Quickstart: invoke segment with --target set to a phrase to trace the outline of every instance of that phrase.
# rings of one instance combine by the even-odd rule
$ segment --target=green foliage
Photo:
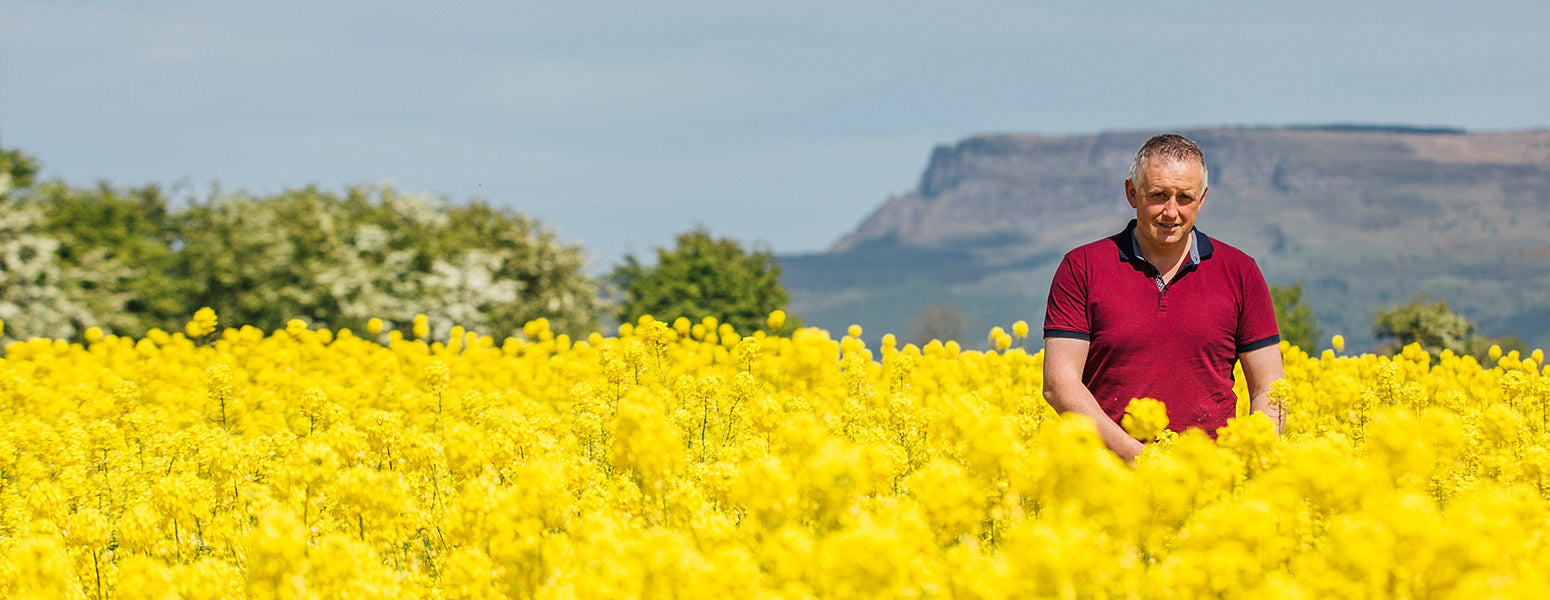
[[[0,197],[7,196],[12,189],[23,189],[28,188],[32,185],[38,170],[38,165],[35,159],[15,149],[6,150],[0,148]]]
[[[443,305],[471,308],[487,322],[508,324],[520,328],[523,323],[541,316],[548,318],[552,330],[579,335],[597,330],[600,311],[597,282],[583,275],[588,268],[580,247],[562,245],[553,232],[527,216],[499,210],[486,204],[477,202],[448,208],[446,222],[431,238],[431,255],[446,257],[441,270],[460,265],[461,273],[474,275],[473,279],[458,279],[455,287],[445,278],[433,281],[442,285]],[[479,279],[485,277],[498,282],[509,282],[515,301],[479,290]],[[453,304],[453,293],[462,304]]]
[[[598,307],[596,283],[584,274],[584,258],[579,247],[567,247],[530,218],[502,211],[481,203],[457,207],[386,188],[355,188],[343,197],[311,188],[289,191],[271,198],[226,197],[188,208],[179,215],[179,230],[186,247],[177,253],[173,272],[195,284],[188,306],[210,306],[229,321],[276,329],[295,316],[360,332],[371,317],[381,318],[392,327],[408,332],[415,314],[425,312],[433,316],[433,331],[445,333],[454,324],[499,337],[515,334],[529,320],[548,317],[554,330],[578,334],[596,327]]]
[[[460,206],[383,187],[355,187],[340,195],[308,187],[267,197],[214,193],[176,211],[160,188],[117,189],[105,184],[83,190],[55,181],[34,185],[35,162],[18,152],[3,153],[12,182],[26,184],[0,193],[0,316],[10,337],[73,337],[93,325],[114,333],[139,335],[154,327],[176,332],[199,307],[214,307],[224,323],[253,325],[273,331],[295,317],[328,327],[364,331],[369,318],[382,318],[388,327],[410,332],[415,314],[430,315],[433,337],[456,325],[497,337],[517,334],[528,320],[547,318],[553,331],[580,334],[596,329],[600,309],[597,282],[588,276],[581,248],[562,244],[551,231],[530,218],[478,202]]]
[[[97,318],[94,324],[114,331],[133,332],[186,318],[193,309],[185,308],[186,282],[164,276],[173,259],[172,244],[175,237],[165,194],[154,186],[119,191],[103,183],[92,189],[76,189],[57,181],[44,183],[30,192],[32,203],[43,210],[45,232],[60,242],[57,255],[62,264],[80,275],[71,285],[80,287],[73,291]]]
[[[33,190],[38,166],[36,160],[14,149],[0,151],[0,318],[6,322],[5,334],[13,338],[45,335],[70,337],[99,322],[126,323],[134,319],[124,315],[133,293],[126,289],[134,273],[104,249],[81,246],[73,236],[62,235],[57,225],[66,219],[57,218],[55,210],[70,212],[78,206],[71,202],[75,194],[59,199],[60,188],[49,184]],[[81,220],[104,217],[90,213],[77,215]]]
[[[80,293],[85,287],[79,281],[95,279],[89,275],[84,277],[78,270],[67,266],[59,258],[60,242],[45,232],[43,211],[37,206],[11,198],[0,198],[0,319],[5,322],[4,335],[12,339],[48,335],[68,337],[78,333],[95,321],[96,313],[83,302]]]
[[[250,324],[267,329],[280,328],[288,319],[298,317],[359,331],[372,314],[400,323],[420,291],[410,284],[411,274],[417,272],[405,252],[393,249],[393,239],[359,223],[352,223],[344,201],[311,188],[289,191],[273,198],[223,197],[188,207],[177,216],[181,244],[171,273],[192,283],[187,307],[211,306],[226,322]]]
[[[1316,321],[1309,306],[1303,302],[1303,287],[1300,282],[1293,285],[1269,286],[1281,339],[1309,353],[1313,353],[1320,335]]]
[[[1446,302],[1440,300],[1429,304],[1424,296],[1418,296],[1411,303],[1379,312],[1373,326],[1374,335],[1381,340],[1387,339],[1394,340],[1389,350],[1394,350],[1412,343],[1419,343],[1423,349],[1435,355],[1449,349],[1457,354],[1470,354],[1477,344],[1472,336],[1475,326],[1469,319],[1448,309]]]
[[[625,295],[616,313],[620,322],[629,322],[644,314],[669,322],[681,317],[697,320],[710,315],[744,333],[767,328],[766,320],[770,311],[785,309],[789,298],[787,291],[779,282],[781,266],[768,250],[747,251],[735,240],[714,238],[701,227],[678,236],[673,249],[658,248],[656,265],[646,266],[632,255],[627,255],[623,263],[615,268],[610,277]],[[792,318],[786,329],[793,328],[796,320]]]

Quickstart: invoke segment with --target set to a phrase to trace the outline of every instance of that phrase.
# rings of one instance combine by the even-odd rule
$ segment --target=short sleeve
[[[1072,251],[1065,256],[1058,267],[1052,281],[1046,305],[1046,311],[1044,323],[1044,336],[1072,338],[1091,341],[1091,330],[1088,312],[1088,278],[1083,270],[1078,267]]]
[[[1243,303],[1239,313],[1239,320],[1236,335],[1237,353],[1243,353],[1279,343],[1279,331],[1275,316],[1273,302],[1266,282],[1256,263],[1250,260],[1243,271],[1240,286],[1242,293]]]

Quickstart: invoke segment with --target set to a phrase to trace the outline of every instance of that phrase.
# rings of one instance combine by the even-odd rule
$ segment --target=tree
[[[1470,353],[1474,343],[1472,333],[1476,325],[1463,316],[1449,310],[1445,301],[1427,302],[1425,296],[1418,295],[1412,302],[1379,312],[1375,319],[1373,331],[1378,340],[1393,339],[1389,351],[1414,343],[1419,343],[1423,349],[1435,355],[1447,349],[1461,355]]]
[[[915,320],[911,322],[908,328],[910,339],[922,346],[933,340],[946,341],[961,341],[965,339],[965,331],[968,325],[969,317],[958,308],[948,305],[937,305],[925,308]]]
[[[70,337],[95,324],[98,316],[77,296],[81,286],[75,284],[77,273],[62,263],[58,257],[59,241],[44,232],[42,210],[34,205],[6,198],[0,200],[0,320],[4,321],[4,339],[25,339],[33,337]]]
[[[1293,285],[1269,286],[1275,314],[1282,340],[1307,352],[1312,353],[1320,336],[1316,321],[1309,307],[1303,303],[1303,287],[1300,282]]]
[[[502,322],[519,328],[528,321],[540,317],[548,318],[552,330],[580,336],[597,330],[601,311],[598,282],[586,275],[587,265],[581,247],[564,245],[552,231],[528,216],[500,210],[481,201],[447,208],[445,225],[432,238],[432,254],[444,257],[430,283],[448,310],[461,305],[493,326]],[[508,286],[516,291],[514,297],[508,297],[504,291],[494,294],[482,290],[479,282],[485,278],[497,287]],[[461,275],[446,278],[447,273],[474,274],[473,284]]]
[[[121,190],[104,183],[92,188],[75,188],[57,180],[34,185],[37,163],[19,151],[0,151],[0,314],[11,337],[74,337],[93,325],[113,333],[137,336],[154,327],[176,332],[199,307],[213,307],[223,323],[277,329],[294,317],[328,327],[364,330],[372,317],[409,333],[416,314],[430,315],[434,332],[445,334],[454,324],[495,337],[517,334],[527,321],[545,317],[555,332],[582,335],[597,328],[600,306],[597,281],[588,275],[581,247],[562,244],[554,233],[529,217],[478,202],[456,205],[423,196],[399,194],[390,187],[357,187],[340,194],[309,187],[266,197],[215,192],[177,211],[157,186]]]
[[[373,315],[394,323],[404,324],[418,311],[435,312],[435,306],[418,306],[422,292],[416,281],[428,270],[429,260],[416,264],[411,236],[394,236],[372,222],[382,215],[368,209],[383,207],[370,202],[354,215],[340,197],[307,187],[268,198],[220,195],[188,207],[177,216],[178,251],[172,273],[190,283],[191,291],[186,306],[212,306],[225,322],[275,330],[292,318],[302,318],[336,327],[362,328]],[[400,212],[387,207],[399,227],[413,232],[427,225],[413,210]]]
[[[35,159],[16,149],[0,149],[0,198],[7,197],[12,189],[25,189],[31,187],[38,170],[38,165]]]
[[[548,318],[554,331],[580,335],[596,328],[599,305],[596,282],[584,273],[585,262],[580,247],[562,245],[553,233],[529,218],[480,203],[458,206],[382,188],[353,188],[342,196],[310,188],[289,191],[270,198],[222,197],[190,207],[178,216],[179,243],[174,272],[193,283],[189,307],[212,306],[226,321],[274,329],[297,316],[334,327],[361,329],[374,316],[407,333],[416,313],[432,316],[434,331],[443,332],[457,324],[496,337],[516,334],[529,319]]]
[[[32,201],[43,210],[45,231],[60,242],[57,255],[63,265],[79,274],[72,279],[79,285],[79,295],[98,317],[96,324],[116,333],[140,333],[152,327],[176,326],[195,309],[186,307],[186,282],[164,276],[172,261],[174,235],[167,196],[156,186],[118,190],[104,183],[92,188],[75,188],[58,181],[40,184],[31,194]]]
[[[623,297],[615,315],[622,322],[629,322],[647,313],[660,320],[672,321],[679,317],[694,319],[712,316],[744,333],[764,328],[768,314],[776,310],[784,310],[790,295],[779,282],[781,267],[771,252],[761,249],[746,251],[735,239],[715,239],[703,227],[678,235],[673,249],[657,248],[655,265],[647,266],[630,254],[611,272],[610,279],[622,291]]]
[[[102,247],[110,244],[101,240],[80,244],[59,226],[70,219],[57,218],[60,211],[69,212],[81,204],[70,202],[78,196],[60,184],[34,185],[38,168],[36,160],[18,150],[0,150],[0,318],[6,322],[5,333],[11,340],[33,337],[73,337],[91,326],[134,327],[140,323],[129,307],[135,292],[128,289],[128,282],[135,279],[135,272]],[[111,218],[89,212],[78,216],[83,220]]]

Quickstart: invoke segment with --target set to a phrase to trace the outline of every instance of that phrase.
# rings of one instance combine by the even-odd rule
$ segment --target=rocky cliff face
[[[1146,137],[1142,134],[1108,134],[1097,136],[1069,138],[1026,136],[972,137],[953,146],[936,147],[915,192],[889,201],[851,233],[837,242],[833,249],[841,251],[872,240],[892,239],[904,245],[931,246],[973,241],[977,238],[998,235],[1032,236],[1055,224],[1124,214],[1122,180],[1135,150]]]
[[[1514,334],[1537,346],[1550,345],[1550,164],[1550,131],[1485,133],[1397,128],[1334,127],[1314,129],[1202,129],[1179,132],[1202,144],[1211,173],[1211,188],[1199,220],[1201,230],[1255,255],[1272,283],[1302,283],[1324,330],[1369,343],[1372,314],[1424,292],[1476,320],[1485,334]],[[987,327],[1020,319],[1038,323],[1053,266],[1065,250],[1120,229],[1133,214],[1123,198],[1123,181],[1133,153],[1152,132],[1120,132],[1086,136],[1052,137],[1026,135],[983,136],[936,148],[914,192],[890,199],[823,255],[784,257],[795,308],[817,324],[841,326],[873,319],[881,330],[903,332],[924,306],[953,304]]]

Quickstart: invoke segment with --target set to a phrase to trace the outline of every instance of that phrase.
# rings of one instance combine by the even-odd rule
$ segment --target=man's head
[[[1142,177],[1145,165],[1156,162],[1186,161],[1199,165],[1202,185],[1208,185],[1209,176],[1201,149],[1195,142],[1176,134],[1160,134],[1149,139],[1139,150],[1133,160],[1127,177],[1133,181],[1139,181],[1138,177]]]
[[[1199,146],[1182,136],[1166,134],[1156,136],[1147,141],[1137,153],[1125,184],[1127,200],[1137,213],[1136,237],[1146,250],[1153,252],[1186,249],[1200,207],[1206,197],[1208,172]]]

